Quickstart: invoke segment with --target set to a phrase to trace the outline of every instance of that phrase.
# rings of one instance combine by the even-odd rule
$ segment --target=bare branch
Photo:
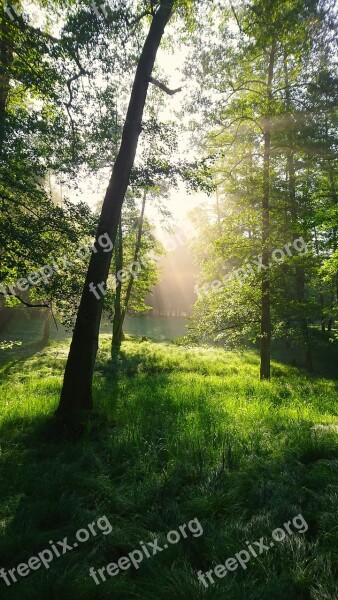
[[[242,115],[234,119],[229,123],[228,123],[222,128],[220,132],[216,134],[212,134],[212,137],[215,138],[217,137],[226,131],[236,123],[242,124],[242,122],[246,120],[249,121],[253,122],[260,130],[263,134],[263,129],[259,122],[254,118],[248,116]],[[237,135],[238,129],[237,127],[236,134],[234,135]]]
[[[8,295],[12,296],[17,299],[23,304],[27,307],[34,307],[49,308],[51,307],[47,304],[32,304],[24,300],[19,296],[15,294],[11,293],[11,291],[9,290],[5,293],[0,291],[0,295],[4,296],[8,296]]]
[[[141,14],[137,16],[131,21],[130,22],[127,16],[125,16],[125,20],[128,27],[132,27],[137,24],[146,16],[154,16],[154,14],[152,11],[146,10],[141,13]]]
[[[243,156],[242,157],[239,161],[236,162],[230,170],[230,171],[226,173],[226,177],[221,181],[218,182],[218,184],[222,184],[226,182],[229,177],[231,177],[234,171],[237,167],[243,163],[243,161],[254,156],[262,157],[262,153],[257,153],[259,152],[255,153],[250,153]]]
[[[170,90],[169,88],[162,83],[152,77],[150,77],[149,82],[156,86],[169,95],[171,95],[171,96],[181,91],[182,91],[182,88],[181,87],[174,90]]]
[[[240,24],[237,14],[233,5],[231,1],[230,2],[230,6],[235,19],[239,29],[240,33],[243,33],[243,30]]]
[[[216,329],[212,330],[212,333],[218,333],[230,330],[231,329],[240,329],[244,326],[242,325],[249,325],[255,323],[260,323],[260,321],[258,320],[249,320],[251,321],[236,323],[238,324],[233,324],[228,326],[221,329]]]

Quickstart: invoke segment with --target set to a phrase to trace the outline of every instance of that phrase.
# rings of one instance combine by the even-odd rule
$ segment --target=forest
[[[338,599],[338,15],[335,0],[0,0],[0,598],[11,600],[334,600]]]

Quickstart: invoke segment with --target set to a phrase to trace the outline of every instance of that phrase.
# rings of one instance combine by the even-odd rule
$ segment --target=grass
[[[310,376],[296,369],[274,361],[272,383],[258,381],[259,362],[255,352],[232,353],[210,348],[187,348],[129,340],[123,344],[116,371],[109,357],[109,336],[103,336],[94,385],[97,417],[88,427],[84,439],[70,444],[55,437],[51,416],[57,404],[68,345],[59,341],[40,351],[34,345],[2,366],[0,452],[1,499],[0,504],[0,566],[10,570],[47,547],[49,540],[73,539],[76,531],[105,514],[114,528],[110,535],[93,538],[53,562],[48,570],[41,568],[8,588],[0,579],[1,598],[33,600],[177,600],[335,600],[338,596],[335,578],[338,555],[337,507],[338,457],[337,380]],[[238,569],[207,589],[198,582],[196,572],[209,570],[245,547],[245,541],[271,537],[271,531],[301,513],[310,527],[304,535],[295,534],[249,563],[247,570]],[[100,568],[139,547],[139,540],[163,539],[168,532],[197,517],[203,528],[203,536],[184,540],[141,564],[140,570],[130,569],[97,586],[88,575],[89,567]]]

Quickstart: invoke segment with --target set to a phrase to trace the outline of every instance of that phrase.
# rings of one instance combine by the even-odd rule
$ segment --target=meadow
[[[9,587],[1,580],[1,598],[33,600],[129,600],[140,598],[148,600],[220,600],[226,598],[233,600],[335,600],[338,591],[335,576],[338,555],[337,502],[338,464],[337,380],[308,373],[274,360],[271,382],[258,381],[259,357],[254,351],[232,352],[206,347],[183,347],[168,343],[156,343],[129,336],[113,365],[109,350],[109,335],[103,335],[94,384],[95,415],[87,425],[83,439],[71,442],[64,439],[53,420],[69,345],[58,340],[41,349],[35,342],[10,351],[1,367],[1,418],[0,475],[1,479],[0,568],[11,569],[48,547],[49,540],[61,540],[105,514],[112,525],[112,533],[91,538],[85,544],[53,561],[48,570],[43,567]],[[190,536],[142,563],[139,569],[130,569],[97,586],[89,574],[90,567],[98,569],[136,549],[141,540],[163,539],[166,533],[195,518],[199,519],[204,534],[195,538]],[[252,559],[246,570],[238,569],[206,588],[197,580],[197,572],[209,570],[239,552],[248,541],[271,538],[271,531],[301,513],[309,526],[305,534],[296,533],[262,555]]]

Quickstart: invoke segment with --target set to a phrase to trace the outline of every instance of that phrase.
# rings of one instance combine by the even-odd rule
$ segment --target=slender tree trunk
[[[11,308],[7,308],[6,306],[1,306],[0,309],[0,333],[4,333],[8,331],[8,328],[11,322],[14,318],[16,316],[16,312],[15,309]]]
[[[44,323],[44,325],[42,339],[41,341],[45,344],[49,341],[50,337],[50,332],[51,316],[49,310],[48,313],[45,318]]]
[[[142,119],[151,75],[157,52],[174,4],[174,0],[162,0],[154,16],[138,63],[119,150],[103,204],[98,227],[95,246],[97,251],[92,253],[85,281],[64,376],[63,386],[57,413],[60,418],[71,419],[84,409],[92,409],[92,380],[98,346],[98,340],[103,301],[103,294],[97,292],[99,284],[104,289],[107,279],[113,251],[105,252],[106,248],[100,246],[101,236],[109,235],[110,239],[115,241],[123,202],[134,162],[139,137],[142,127]],[[96,294],[90,290],[95,290]]]
[[[320,293],[320,297],[321,315],[321,329],[322,333],[325,333],[325,327],[324,308],[324,297],[323,293]]]
[[[325,328],[324,309],[324,296],[322,292],[320,292],[319,296],[319,300],[321,309],[320,314],[320,318],[317,319],[320,320],[321,324],[321,330],[323,334],[325,332]],[[316,227],[315,225],[313,229],[314,233],[314,240],[315,244],[314,244],[316,252],[317,258],[320,254],[318,239]]]
[[[114,307],[113,327],[112,346],[112,355],[114,355],[116,348],[120,347],[123,338],[123,334],[122,327],[123,326],[122,319],[122,313],[121,298],[122,286],[121,282],[118,277],[118,273],[123,269],[123,242],[122,223],[120,218],[118,230],[116,254],[116,287]]]
[[[116,327],[116,332],[113,327],[112,350],[112,355],[115,355],[114,348],[119,347],[123,339],[123,326],[126,314],[128,309],[131,293],[133,288],[134,278],[131,272],[129,279],[122,311],[120,311],[118,323]],[[146,202],[147,195],[145,189],[144,191],[139,221],[137,234],[134,254],[133,261],[135,264],[138,261],[140,253],[143,230],[144,217]],[[120,304],[121,307],[121,301]]]
[[[260,379],[270,379],[270,357],[271,335],[270,283],[269,254],[270,222],[270,166],[271,144],[271,117],[272,87],[276,49],[275,45],[273,45],[270,52],[267,87],[268,101],[267,113],[264,119],[264,149],[263,182],[262,215],[262,266],[263,270],[262,274],[261,301],[261,344],[260,355],[261,359],[260,368]]]
[[[335,206],[338,204],[338,198],[336,184],[336,175],[335,171],[334,164],[331,160],[328,160],[328,175],[330,183],[332,201]],[[335,289],[333,291],[331,304],[332,310],[334,312],[335,294],[338,302],[338,270],[336,273]],[[336,225],[332,232],[333,240],[333,250],[336,251],[338,246],[337,239],[337,227]],[[328,331],[331,332],[333,323],[333,317],[334,316],[330,315],[328,323]],[[328,141],[328,129],[327,116],[326,119],[325,127],[326,137],[326,141]]]
[[[222,232],[221,223],[220,209],[219,194],[219,190],[218,185],[216,181],[214,181],[215,190],[216,206],[216,210],[217,224],[219,236],[221,236]]]
[[[290,207],[293,229],[293,242],[299,237],[299,232],[296,231],[298,220],[298,210],[296,192],[295,152],[294,149],[294,136],[290,117],[290,127],[288,133],[288,143],[289,147],[287,153],[287,165],[289,192]],[[299,305],[304,304],[305,294],[305,270],[303,265],[297,265],[295,272],[295,286],[296,298]],[[312,357],[307,318],[299,320],[305,346],[305,363],[312,371]],[[286,105],[287,113],[291,116],[292,109],[289,79],[286,54],[284,57],[285,90],[286,96]]]

